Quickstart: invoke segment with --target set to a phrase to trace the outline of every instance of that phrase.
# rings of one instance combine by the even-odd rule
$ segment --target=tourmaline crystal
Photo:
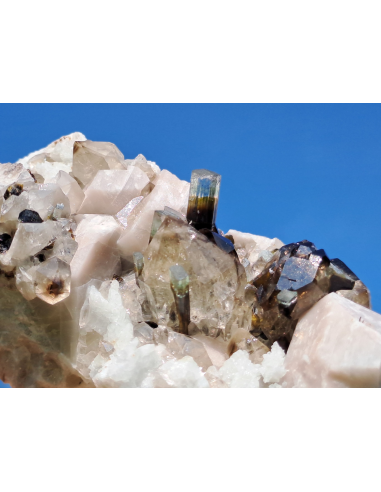
[[[135,252],[133,255],[134,263],[134,268],[137,281],[140,277],[141,277],[144,266],[144,256],[139,252]]]
[[[192,173],[191,185],[139,155],[129,160],[111,143],[90,141],[78,132],[64,137],[13,164],[0,165],[0,378],[14,386],[54,387],[83,386],[114,387],[219,387],[350,386],[375,386],[379,384],[379,353],[377,335],[381,330],[380,316],[370,312],[370,291],[345,264],[337,259],[330,260],[325,252],[307,240],[286,245],[279,240],[231,230],[226,235],[215,226],[221,176],[206,170],[197,170]]]
[[[189,288],[189,276],[182,266],[178,265],[170,266],[170,282],[175,301],[176,310],[179,326],[178,331],[184,335],[188,335],[188,329],[190,321],[190,311]]]
[[[221,179],[221,175],[205,169],[200,169],[192,171],[187,214],[187,219],[190,225],[198,230],[203,229],[209,229],[218,232],[215,224],[216,220],[220,186]]]

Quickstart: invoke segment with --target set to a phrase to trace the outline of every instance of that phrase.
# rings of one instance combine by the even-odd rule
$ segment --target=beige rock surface
[[[299,320],[287,354],[285,364],[287,371],[285,379],[289,387],[381,387],[381,315],[340,296],[335,293],[331,293],[319,301]]]

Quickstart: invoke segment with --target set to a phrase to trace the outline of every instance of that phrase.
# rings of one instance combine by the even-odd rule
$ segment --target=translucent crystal
[[[217,232],[215,224],[217,213],[221,177],[222,176],[214,172],[203,169],[193,170],[192,172],[188,203],[187,218],[188,222],[194,227],[199,230],[205,228]]]
[[[175,176],[166,170],[162,170],[158,176],[155,187],[151,193],[135,207],[129,217],[129,223],[118,242],[118,246],[122,256],[127,257],[131,255],[136,251],[140,251],[144,252],[148,245],[152,227],[152,221],[155,210],[163,210],[166,205],[181,213],[185,212],[189,188],[189,183],[180,180]]]
[[[171,217],[173,218],[184,222],[185,221],[185,217],[183,215],[167,206],[162,210],[156,210],[154,213],[152,224],[150,238],[150,242],[158,230],[163,221],[166,217]]]
[[[127,221],[128,217],[131,213],[134,208],[142,201],[144,197],[143,196],[139,196],[135,198],[134,198],[124,207],[116,214],[116,218],[125,229],[128,225]]]
[[[269,350],[262,342],[250,334],[250,332],[240,327],[233,335],[229,342],[227,351],[229,356],[239,350],[245,351],[249,353],[250,360],[254,363],[261,363],[263,359],[263,355],[267,353]]]
[[[79,213],[105,214],[114,215],[121,211],[131,200],[142,195],[142,191],[149,182],[147,175],[138,168],[131,167],[127,170],[104,170],[98,171],[94,178],[85,191],[85,197],[79,210]]]
[[[70,204],[71,213],[74,214],[78,211],[83,201],[85,196],[81,188],[76,180],[67,173],[63,171],[59,171],[50,181],[50,182],[58,185],[61,189],[64,194],[68,197]]]
[[[139,252],[135,252],[133,255],[134,264],[134,268],[136,277],[136,279],[139,279],[141,277],[144,266],[144,256]]]
[[[179,332],[188,336],[188,328],[190,321],[190,312],[189,289],[189,276],[182,266],[178,265],[170,266],[170,282],[172,291],[175,299],[175,303],[179,326]]]
[[[108,142],[95,142],[88,140],[85,141],[75,142],[73,150],[73,160],[72,173],[82,187],[83,187],[91,183],[98,171],[102,170],[117,169],[122,169],[124,168],[123,164],[124,158],[115,145]]]
[[[159,318],[159,322],[171,326],[176,318],[176,311],[174,307],[174,298],[170,285],[170,267],[176,264],[182,266],[189,276],[189,288],[191,321],[197,326],[200,331],[217,337],[224,328],[232,316],[234,303],[243,298],[246,278],[243,268],[232,255],[227,254],[210,241],[206,237],[184,222],[168,217],[164,220],[145,253],[145,264],[144,271],[145,281],[151,289],[155,300]]]
[[[71,280],[70,267],[67,263],[57,258],[51,258],[38,267],[35,272],[35,279],[36,285],[35,290],[37,297],[38,297],[49,304],[56,304],[69,296]]]

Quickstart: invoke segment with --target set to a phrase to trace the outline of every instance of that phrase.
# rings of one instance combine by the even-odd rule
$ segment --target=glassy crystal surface
[[[141,277],[144,266],[144,256],[139,252],[135,252],[133,255],[134,264],[135,274],[137,279]]]
[[[199,169],[192,172],[188,203],[187,218],[188,222],[196,229],[207,229],[217,231],[215,223],[216,220],[221,178],[221,175],[205,169]]]
[[[5,233],[4,234],[0,234],[0,254],[5,252],[9,250],[10,247],[12,242],[12,238],[9,234]]]
[[[142,201],[144,197],[143,196],[139,196],[135,198],[134,198],[129,202],[128,202],[126,206],[121,209],[116,215],[117,220],[118,220],[123,227],[126,228],[128,224],[127,220],[133,209]]]
[[[170,284],[175,300],[176,311],[179,324],[179,332],[188,336],[188,329],[190,321],[190,311],[189,288],[189,276],[182,266],[178,265],[170,266]]]
[[[18,220],[23,223],[42,223],[43,221],[37,212],[36,212],[32,210],[24,210],[18,215]]]
[[[121,152],[112,143],[87,141],[84,135],[76,133],[61,138],[15,163],[0,166],[0,375],[15,386],[54,387],[90,386],[107,387],[279,387],[286,385],[285,352],[289,345],[293,371],[293,385],[310,379],[309,368],[313,366],[320,372],[317,384],[323,386],[378,385],[380,376],[377,338],[379,320],[369,315],[370,292],[358,277],[339,259],[330,260],[326,252],[307,240],[284,245],[280,240],[231,230],[226,234],[216,228],[216,215],[219,196],[220,176],[207,170],[195,170],[191,185],[141,156],[125,160]],[[293,353],[292,347],[301,342],[301,349]],[[298,329],[307,321],[307,332]]]
[[[316,303],[330,292],[348,292],[347,296],[366,305],[369,301],[366,291],[361,285],[355,291],[355,284],[358,279],[348,267],[339,259],[329,260],[324,250],[318,250],[313,243],[305,240],[300,242],[282,246],[279,251],[275,253],[270,263],[265,268],[253,281],[258,290],[259,307],[254,309],[251,332],[258,337],[269,347],[277,340],[285,350],[290,343],[297,320]]]
[[[73,148],[73,161],[72,172],[74,177],[78,181],[82,188],[90,184],[95,177],[98,171],[103,170],[121,170],[125,168],[123,155],[114,144],[107,142],[95,142],[88,140],[84,141],[76,141]]]
[[[36,269],[35,276],[36,287],[35,289],[37,297],[43,300],[49,304],[56,304],[70,295],[70,282],[71,278],[70,271],[70,266],[65,262],[57,258],[53,258],[43,263]]]

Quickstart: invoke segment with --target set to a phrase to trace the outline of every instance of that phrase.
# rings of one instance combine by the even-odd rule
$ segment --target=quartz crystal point
[[[158,176],[155,187],[151,193],[140,202],[133,210],[129,217],[129,221],[128,226],[122,234],[118,242],[118,247],[123,257],[130,257],[136,251],[144,252],[148,245],[152,228],[152,222],[155,210],[162,210],[167,206],[181,213],[185,213],[189,189],[189,183],[180,180],[175,176],[166,170],[162,170]]]
[[[216,219],[220,187],[221,175],[205,169],[199,169],[192,171],[187,213],[187,220],[192,226],[198,230],[203,229],[209,229],[218,232],[215,223]]]
[[[79,132],[64,137],[13,164],[0,165],[0,379],[20,387],[195,387],[380,386],[380,315],[370,312],[370,292],[363,283],[341,260],[328,258],[326,253],[307,240],[285,245],[277,238],[272,239],[232,230],[225,234],[215,226],[221,176],[206,170],[195,170],[190,185],[140,155],[127,161],[113,143],[89,141]],[[289,346],[286,371],[284,350]]]
[[[154,236],[165,218],[169,216],[170,217],[183,221],[185,221],[185,218],[179,213],[169,207],[165,207],[164,210],[156,210],[154,213],[152,224],[150,238],[150,242]]]
[[[107,142],[95,142],[88,140],[75,142],[73,149],[73,160],[72,173],[82,187],[84,187],[92,182],[98,171],[102,170],[117,169],[124,169],[124,159],[123,155],[114,144]]]
[[[58,258],[54,257],[42,263],[35,271],[35,278],[36,286],[35,290],[38,297],[49,304],[56,304],[69,296],[70,292],[71,275],[70,274],[70,266],[65,262]]]
[[[170,266],[170,284],[175,300],[176,311],[179,324],[179,332],[185,335],[188,335],[188,328],[190,321],[190,312],[189,289],[189,276],[182,266],[178,265]]]
[[[331,293],[319,301],[299,320],[286,357],[285,365],[288,372],[285,377],[288,386],[305,387],[381,387],[381,315],[340,296],[335,293]]]
[[[215,337],[224,331],[233,314],[233,309],[236,303],[244,302],[246,278],[243,268],[234,257],[223,251],[212,242],[188,224],[180,220],[167,216],[153,238],[145,253],[145,265],[144,269],[145,281],[150,288],[155,299],[159,318],[159,323],[172,326],[177,316],[172,306],[174,300],[170,285],[169,268],[177,264],[182,266],[189,276],[189,288],[191,321],[199,331]],[[245,309],[249,309],[249,320],[251,312],[251,307],[245,304]]]

